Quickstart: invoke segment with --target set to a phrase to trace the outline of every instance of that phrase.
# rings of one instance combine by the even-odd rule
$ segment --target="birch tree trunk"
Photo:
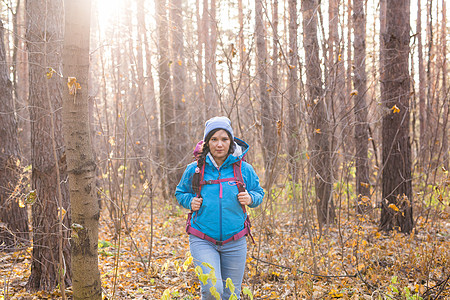
[[[411,147],[409,137],[409,131],[410,111],[409,107],[410,89],[409,62],[409,54],[410,4],[409,0],[386,1],[386,22],[385,31],[381,32],[383,42],[380,55],[382,57],[381,74],[383,74],[381,82],[381,98],[385,108],[382,125],[382,147],[383,151],[382,188],[382,205],[380,227],[385,231],[396,229],[402,232],[409,233],[413,228],[411,160]]]
[[[68,0],[65,3],[65,34],[63,54],[63,73],[68,82],[63,93],[63,124],[66,147],[67,162],[72,209],[72,237],[71,241],[73,280],[73,299],[101,299],[102,293],[101,288],[100,273],[98,269],[98,230],[100,213],[95,186],[95,174],[96,165],[94,159],[90,135],[88,95],[89,55],[91,0],[72,1]],[[80,83],[80,89],[77,89],[76,83]]]

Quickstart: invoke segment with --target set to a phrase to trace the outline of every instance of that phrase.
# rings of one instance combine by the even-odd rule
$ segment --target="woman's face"
[[[230,147],[231,141],[226,131],[221,129],[214,133],[210,140],[209,141],[209,147],[211,155],[212,155],[216,162],[219,166],[225,161],[228,156],[228,152]]]

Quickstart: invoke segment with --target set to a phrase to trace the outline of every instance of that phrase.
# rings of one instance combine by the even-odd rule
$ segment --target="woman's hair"
[[[200,171],[203,167],[206,161],[206,157],[207,155],[210,151],[209,146],[209,142],[211,138],[216,132],[220,130],[224,130],[225,129],[217,128],[208,133],[203,143],[202,148],[198,153],[195,158],[197,161],[197,167],[196,171],[193,176],[192,181],[192,188],[193,190],[197,195],[200,190],[200,183],[201,175]],[[228,155],[234,152],[235,146],[235,144],[232,138],[232,135],[226,130],[225,130],[230,140],[230,146],[228,150]]]

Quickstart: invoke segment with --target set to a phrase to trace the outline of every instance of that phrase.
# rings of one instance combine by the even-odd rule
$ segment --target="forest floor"
[[[297,222],[292,208],[288,206],[276,206],[285,208],[264,217],[259,209],[252,211],[255,245],[248,238],[248,257],[243,286],[249,289],[254,299],[422,299],[450,299],[450,207],[447,203],[436,210],[429,210],[429,216],[417,216],[414,232],[409,235],[393,232],[386,234],[377,230],[378,216],[357,216],[348,211],[338,211],[338,223],[321,231],[305,222]],[[138,209],[128,215],[127,222],[122,222],[123,229],[120,240],[113,236],[114,228],[108,216],[102,216],[99,240],[99,261],[104,299],[199,299],[199,288],[198,279],[189,258],[188,240],[184,230],[186,210],[155,203],[156,210],[153,216],[153,240],[150,248],[151,220],[149,207]],[[26,250],[0,254],[0,300],[60,299],[60,291],[29,293],[24,289],[30,273],[31,247]],[[68,288],[69,300],[72,291]],[[247,294],[243,299],[251,299]],[[151,259],[148,263],[151,247]]]

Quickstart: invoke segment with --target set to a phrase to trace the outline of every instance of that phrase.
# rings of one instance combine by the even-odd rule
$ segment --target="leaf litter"
[[[434,220],[418,217],[413,234],[406,235],[394,231],[388,234],[379,231],[376,217],[346,214],[334,225],[320,230],[304,221],[296,222],[286,205],[279,205],[275,218],[262,217],[261,209],[253,211],[253,234],[257,244],[248,239],[248,253],[243,285],[246,294],[242,299],[333,299],[450,299],[450,236],[449,207],[445,206],[436,216]],[[150,247],[151,228],[149,207],[128,216],[129,220],[138,220],[125,234],[123,229],[120,248],[107,214],[100,220],[99,241],[99,266],[102,281],[103,299],[199,299],[199,282],[189,255],[188,238],[184,232],[185,212],[180,209],[171,209],[167,208],[157,210],[153,217],[153,245]],[[2,252],[0,258],[0,299],[22,300],[41,299],[60,299],[60,291],[30,293],[24,289],[30,273],[32,247],[16,252]],[[118,253],[119,257],[116,276],[115,263]],[[71,287],[66,291],[71,300]],[[165,207],[160,202],[156,207]],[[152,257],[149,263],[150,248]]]

